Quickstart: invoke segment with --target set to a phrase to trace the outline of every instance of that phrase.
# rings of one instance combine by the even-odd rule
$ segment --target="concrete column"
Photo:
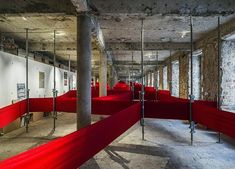
[[[77,128],[79,131],[79,129],[91,124],[91,86],[90,88],[91,80],[91,18],[85,14],[77,16],[77,64],[78,68],[77,75],[77,123]]]
[[[99,96],[107,96],[107,86],[106,88],[107,84],[107,58],[105,54],[105,53],[100,52],[100,61],[99,76]]]

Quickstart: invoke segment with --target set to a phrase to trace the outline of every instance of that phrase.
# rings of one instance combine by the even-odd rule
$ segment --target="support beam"
[[[142,134],[142,140],[144,140],[144,133],[145,135],[144,128],[145,124],[144,117],[145,117],[144,112],[144,97],[145,93],[144,88],[144,67],[143,63],[144,59],[144,20],[142,17],[141,22],[141,82],[142,86],[141,91],[141,118]]]
[[[43,1],[33,0],[11,0],[11,2],[3,0],[0,0],[0,14],[14,14],[19,16],[19,13],[23,14],[30,13],[31,15],[34,14],[38,14],[36,15],[43,14],[52,14],[50,13],[56,14],[54,13],[61,14],[67,14],[71,15],[72,14],[76,14],[76,9],[72,3],[73,2],[71,2],[67,0],[60,0],[58,4],[58,0]],[[80,1],[82,0],[78,0],[76,1]]]
[[[29,40],[28,35],[29,30],[30,29],[26,28],[26,57],[25,55],[26,63],[26,102],[27,100],[26,107],[27,105],[26,110],[26,133],[30,132],[29,131],[29,123],[30,119],[29,110],[29,77],[28,79],[29,75],[29,60],[28,62],[29,54],[29,50],[28,46],[29,42],[28,44],[29,41],[28,38]]]
[[[151,16],[157,14],[168,15],[172,14],[173,15],[187,15],[191,14],[193,16],[209,16],[220,15],[233,14],[235,10],[235,0],[227,0],[222,2],[221,0],[212,0],[214,1],[206,0],[193,0],[189,1],[175,0],[174,2],[170,1],[154,0],[144,0],[144,4],[142,0],[135,0],[134,4],[132,0],[118,1],[114,0],[110,0],[105,2],[98,0],[92,0],[92,2],[96,7],[100,13],[100,16],[115,16],[133,16],[137,17],[146,16]]]
[[[186,51],[190,51],[190,43],[184,42],[146,42],[144,48],[145,46],[145,50],[169,50]],[[111,51],[114,50],[120,50],[124,51],[127,50],[136,51],[140,51],[141,49],[141,43],[137,42],[107,42],[106,45],[106,49]],[[30,48],[30,51],[53,51],[53,43],[45,43],[37,42],[33,42],[29,44]],[[56,51],[68,51],[73,52],[71,51],[76,51],[76,43],[72,42],[58,42],[56,46]],[[93,50],[97,50],[97,49],[96,45],[93,45]]]
[[[133,61],[114,61],[113,63],[116,65],[129,65],[127,66],[135,65],[133,66],[137,65],[140,65],[142,63],[139,63],[133,62],[133,65],[132,62]],[[154,66],[158,64],[159,65],[164,65],[164,61],[143,61],[143,65],[147,65],[145,66],[149,65],[153,65]]]
[[[102,96],[107,96],[107,58],[105,53],[104,52],[100,52],[100,61],[99,76],[99,94],[100,98]]]
[[[194,138],[193,135],[195,131],[195,124],[193,120],[193,112],[192,108],[194,100],[193,85],[193,24],[192,17],[190,17],[190,28],[191,44],[190,61],[190,105],[189,109],[190,113],[190,127],[191,141],[191,145],[193,145]]]
[[[218,74],[218,79],[217,94],[217,109],[220,110],[221,110],[221,32],[220,17],[218,17],[218,37],[217,41],[218,45],[217,47],[218,47],[217,51],[218,49],[218,61],[217,59],[218,65],[217,64],[218,68],[217,67]],[[218,132],[218,143],[221,143],[221,134],[222,133]]]
[[[56,31],[54,29],[54,43],[53,47],[54,45],[53,58],[53,131],[55,131],[56,127],[57,112],[56,111],[56,99],[57,95],[56,84],[56,48],[55,50],[56,44]]]
[[[185,42],[181,43],[183,42],[145,42],[144,46],[145,50],[170,50],[185,51],[189,51],[190,49],[190,43]],[[129,50],[140,51],[141,49],[141,43],[137,42],[107,42],[106,45],[107,50]]]
[[[91,81],[91,18],[85,13],[78,16],[77,17],[77,63],[78,67],[77,74],[77,123],[77,130],[91,124],[91,87],[90,89]]]

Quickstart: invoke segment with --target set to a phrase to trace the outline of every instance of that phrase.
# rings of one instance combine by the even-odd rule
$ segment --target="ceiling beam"
[[[58,0],[51,0],[47,1],[37,0],[14,0],[8,1],[4,0],[0,0],[0,14],[18,14],[35,13],[39,14],[40,13],[44,14],[49,13],[47,14],[54,13],[62,13],[72,15],[76,14],[76,8],[72,3],[70,0],[60,0],[58,4]]]
[[[186,42],[185,43],[177,42],[145,42],[144,47],[145,50],[170,50],[185,51],[189,51],[190,49],[190,43]],[[136,51],[141,50],[141,43],[139,42],[121,42],[123,43],[115,42],[107,42],[106,45],[107,50],[132,50]]]
[[[168,0],[165,1],[161,0],[145,0],[143,3],[143,0],[135,0],[133,3],[133,0],[119,0],[121,1],[113,0],[105,1],[105,2],[98,0],[90,0],[93,4],[98,10],[101,16],[113,16],[115,17],[123,15],[128,16],[137,16],[137,17],[142,15],[147,16],[158,14],[168,15],[172,14],[173,15],[188,15],[190,14],[194,16],[207,16],[222,15],[226,15],[235,13],[235,0],[228,0],[224,1],[218,0],[192,0],[188,1],[182,0],[176,0],[172,1]]]
[[[187,43],[168,42],[147,42],[146,41],[144,50],[168,50],[185,51],[189,51],[190,49],[190,43],[185,42]],[[131,50],[138,51],[142,48],[140,48],[141,44],[138,42],[130,42],[132,43],[125,42],[121,43],[111,42],[107,42],[106,45],[106,49],[110,51],[113,50],[121,50],[125,51],[126,50]],[[29,46],[31,51],[53,51],[53,43],[49,43],[33,42],[34,43],[30,43]],[[56,43],[56,51],[75,51],[77,46],[75,42],[60,42]],[[93,45],[93,49],[97,49],[97,45]]]
[[[54,50],[54,46],[53,46],[54,44],[49,42],[49,43],[33,42],[31,43],[29,43],[29,47],[30,51],[52,51]],[[77,46],[76,42],[57,42],[56,45],[56,51],[76,51],[77,47]],[[98,50],[98,48],[95,41],[91,43],[93,48],[92,50]]]
[[[132,65],[132,61],[114,61],[114,64],[119,66],[122,65],[124,66],[129,65],[131,66]],[[165,63],[161,61],[156,62],[158,61],[144,61],[143,64],[146,65],[153,65],[154,66],[158,64],[158,65],[162,65]],[[140,65],[140,63],[138,63],[134,62],[133,65]]]

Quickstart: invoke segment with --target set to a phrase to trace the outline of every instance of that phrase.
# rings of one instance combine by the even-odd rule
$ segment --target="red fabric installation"
[[[145,117],[148,118],[152,118],[169,119],[173,119],[188,120],[189,118],[189,103],[187,102],[169,102],[161,101],[155,102],[151,101],[147,101],[143,104],[145,104]]]
[[[109,117],[94,124],[80,130],[66,136],[50,142],[41,146],[32,149],[28,151],[0,162],[0,168],[3,169],[23,169],[21,168],[28,169],[39,169],[43,168],[52,169],[76,169],[109,144],[115,139],[127,130],[133,125],[140,119],[140,104],[138,103]],[[125,122],[122,120],[125,119]]]
[[[234,124],[235,118],[235,113],[228,112],[224,111],[220,111],[216,108],[215,107],[206,105],[199,102],[195,102],[193,105],[193,119],[197,122],[206,126],[209,128],[214,130],[225,134],[232,137],[235,137],[235,122]]]
[[[30,112],[49,112],[53,110],[53,99],[51,98],[30,98],[29,105],[30,105],[29,108]]]
[[[113,90],[130,90],[129,84],[128,86],[125,82],[121,81],[116,84],[115,85],[113,88]]]
[[[21,116],[26,113],[26,100],[13,104],[8,106],[0,109],[0,128],[2,128],[6,126],[10,123],[15,120]]]

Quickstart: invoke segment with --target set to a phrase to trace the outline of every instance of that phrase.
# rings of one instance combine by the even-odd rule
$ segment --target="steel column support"
[[[132,68],[131,72],[132,78],[131,76],[132,82],[131,90],[132,92],[132,98],[134,101],[134,79],[133,81],[134,77],[134,71],[133,67],[134,61],[134,53],[132,50],[132,61],[131,70]]]
[[[195,132],[195,124],[193,120],[193,113],[192,108],[194,100],[193,89],[193,23],[191,15],[190,17],[190,29],[191,43],[190,60],[190,87],[191,85],[190,92],[190,108],[189,106],[190,110],[189,109],[190,113],[190,127],[191,141],[191,145],[193,145],[193,141],[194,141],[193,135]]]
[[[28,69],[29,65],[28,63],[29,51],[29,45],[28,34],[29,30],[30,29],[26,28],[26,58],[25,56],[26,62],[26,102],[27,100],[26,105],[27,105],[26,110],[26,114],[25,118],[26,124],[26,133],[30,132],[29,131],[29,123],[30,119],[29,108],[29,80],[28,75],[29,67]]]
[[[158,86],[158,79],[159,77],[158,77],[159,75],[158,75],[158,72],[159,72],[159,66],[158,66],[158,51],[156,51],[156,61],[157,61],[157,64],[156,64],[156,70],[157,70],[155,78],[156,77],[156,84],[155,84],[156,85],[156,91],[158,91],[159,86]],[[156,100],[158,100],[158,97],[156,92]],[[159,73],[160,74],[160,73]]]
[[[217,71],[218,75],[218,80],[217,95],[217,109],[219,110],[221,109],[220,105],[221,97],[221,86],[220,88],[221,84],[221,32],[220,17],[218,17],[218,40],[217,38],[218,42],[217,41],[218,45],[218,59],[217,57],[218,61],[217,60],[218,67]],[[217,143],[221,143],[221,134],[222,133],[218,132],[218,139]]]
[[[53,82],[53,131],[55,131],[56,127],[57,112],[56,109],[56,99],[57,95],[56,84],[56,32],[54,29],[53,45],[53,49],[54,47],[53,52],[53,79],[54,77]]]
[[[71,88],[71,58],[69,54],[69,58],[68,67],[69,65],[68,69],[69,67],[68,76],[68,89],[70,92]]]
[[[0,32],[0,51],[4,51],[3,46],[3,38],[2,34],[4,33]]]
[[[142,140],[144,140],[144,128],[145,124],[144,117],[145,117],[144,112],[144,97],[145,93],[144,88],[145,88],[144,83],[144,65],[143,63],[144,59],[143,61],[144,53],[144,20],[142,17],[141,22],[141,82],[142,86],[141,91],[141,118],[142,134]]]
[[[170,79],[169,84],[170,94],[172,94],[172,52],[170,49],[170,77],[169,75]]]

